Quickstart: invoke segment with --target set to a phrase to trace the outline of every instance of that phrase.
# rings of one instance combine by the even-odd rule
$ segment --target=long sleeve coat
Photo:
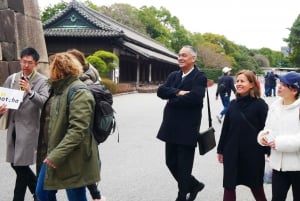
[[[270,134],[273,135],[275,141],[276,149],[271,149],[270,160],[270,166],[274,169],[278,171],[300,171],[300,108],[300,99],[298,99],[290,105],[283,105],[282,98],[277,99],[279,100],[274,101],[270,108],[266,122],[264,130],[269,130]],[[265,132],[263,131],[259,132],[259,136]]]
[[[223,186],[226,188],[232,189],[241,184],[250,187],[255,187],[263,185],[263,180],[265,161],[265,154],[269,154],[269,149],[258,144],[257,139],[258,132],[264,127],[268,109],[268,106],[263,99],[259,99],[247,96],[232,100],[230,104],[224,120],[217,149],[218,154],[223,154],[223,169],[224,173],[223,180]],[[244,114],[245,118],[242,117],[241,112]],[[245,119],[246,118],[251,123],[248,123]]]
[[[67,106],[67,94],[70,87],[77,85],[84,85],[78,78],[69,76],[63,79],[55,81],[51,83],[51,94],[50,101],[49,122],[47,136],[48,145],[47,150],[47,158],[56,165],[56,169],[49,166],[46,167],[46,174],[44,184],[45,189],[50,190],[54,189],[77,188],[98,182],[100,179],[100,172],[99,174],[100,164],[98,147],[90,128],[92,128],[95,103],[94,97],[91,92],[85,89],[79,89],[72,95],[69,106]]]
[[[25,166],[34,164],[36,161],[36,153],[38,140],[38,136],[40,127],[40,115],[42,108],[48,97],[48,89],[47,78],[43,75],[37,72],[36,71],[34,77],[30,80],[31,90],[35,93],[33,97],[29,98],[29,96],[25,92],[24,95],[23,101],[20,105],[18,110],[9,109],[9,120],[7,134],[7,148],[6,161],[13,164],[17,166]],[[19,79],[22,72],[16,73],[16,75],[12,85],[12,89],[19,89]],[[10,75],[6,80],[3,85],[4,87],[10,88],[12,81],[13,75]],[[14,143],[13,134],[14,130],[16,135]]]
[[[205,95],[205,90],[207,86],[207,79],[204,74],[205,73],[199,71],[195,66],[194,69],[187,75],[182,82],[182,71],[176,71],[171,73],[168,77],[166,83],[159,87],[157,92],[157,96],[167,101],[164,110],[162,123],[158,132],[157,138],[161,140],[169,143],[196,146],[197,138],[201,122],[201,116],[203,104],[203,99]],[[186,90],[191,92],[182,96],[175,96],[181,90]]]

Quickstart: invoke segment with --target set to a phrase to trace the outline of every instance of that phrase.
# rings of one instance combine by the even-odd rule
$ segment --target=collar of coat
[[[59,80],[51,81],[50,82],[51,89],[54,93],[55,94],[62,94],[64,90],[70,86],[70,84],[76,80],[78,80],[80,79],[76,76],[68,76],[64,78]]]

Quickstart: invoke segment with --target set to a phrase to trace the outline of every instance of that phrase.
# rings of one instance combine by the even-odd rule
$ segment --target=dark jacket
[[[234,81],[232,77],[228,75],[224,74],[223,76],[218,79],[218,85],[216,93],[216,96],[220,95],[221,96],[231,96],[231,92],[232,90],[235,94],[236,93],[236,89],[234,85]],[[220,85],[223,84],[224,84],[226,89],[225,91],[220,91]]]
[[[268,86],[271,87],[275,87],[276,85],[276,79],[277,79],[275,74],[272,72],[270,72],[267,77],[266,79],[267,79]]]
[[[218,154],[223,154],[224,175],[223,182],[223,186],[232,189],[236,187],[236,185],[242,184],[251,187],[257,187],[263,185],[263,180],[265,161],[265,154],[269,154],[270,150],[269,148],[260,146],[257,141],[257,136],[260,130],[264,128],[266,118],[268,109],[268,106],[263,99],[259,99],[248,96],[244,97],[239,97],[231,101],[225,117],[217,150]],[[241,112],[245,115],[246,119],[251,123],[251,125],[242,117]]]
[[[163,99],[168,100],[164,109],[163,120],[157,136],[161,140],[170,143],[196,146],[196,142],[197,134],[199,131],[201,120],[201,115],[203,104],[203,99],[205,95],[205,91],[207,84],[207,79],[202,71],[201,73],[196,66],[193,71],[182,81],[182,71],[176,71],[171,73],[168,77],[166,83],[159,87],[157,92],[157,96]],[[175,96],[181,90],[187,90],[192,92],[182,96]]]

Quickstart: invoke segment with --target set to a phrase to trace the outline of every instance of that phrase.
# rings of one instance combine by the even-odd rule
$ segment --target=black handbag
[[[206,89],[207,95],[207,100],[208,114],[209,128],[206,130],[202,132],[199,132],[197,139],[198,146],[200,155],[204,155],[205,154],[211,150],[216,146],[215,134],[215,130],[212,125],[211,113],[210,109],[210,105],[209,98],[208,89]]]

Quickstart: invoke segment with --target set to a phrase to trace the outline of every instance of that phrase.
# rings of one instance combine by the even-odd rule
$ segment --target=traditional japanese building
[[[119,61],[118,68],[112,74],[112,79],[116,82],[129,82],[136,83],[137,85],[145,83],[159,83],[165,80],[167,75],[171,72],[178,69],[177,59],[177,55],[158,42],[124,25],[117,22],[109,17],[87,7],[81,3],[73,0],[66,9],[61,12],[44,23],[43,27],[48,55],[58,52],[65,51],[71,48],[75,48],[83,52],[87,56],[99,50],[111,51],[119,57]]]

